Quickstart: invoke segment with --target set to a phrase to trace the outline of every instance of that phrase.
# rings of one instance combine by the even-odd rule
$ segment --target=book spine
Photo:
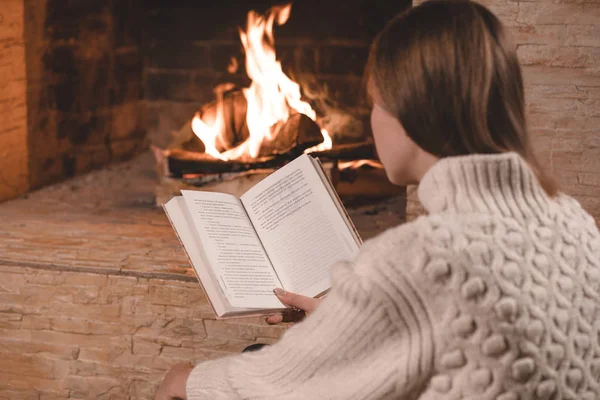
[[[355,235],[359,242],[359,246],[363,244],[363,241],[348,212],[347,211],[332,182],[328,176],[319,158],[315,158],[328,184],[332,190],[333,194],[335,195],[335,199],[338,203],[343,213],[345,218],[349,223]]]

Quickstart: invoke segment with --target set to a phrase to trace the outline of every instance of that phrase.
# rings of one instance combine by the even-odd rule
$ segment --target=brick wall
[[[109,2],[102,0],[74,1],[53,0],[25,0],[25,33],[27,48],[27,69],[30,175],[31,188],[35,188],[109,163],[127,158],[140,149],[145,136],[143,106],[141,34],[140,12],[141,0],[133,0]]]
[[[145,400],[153,398],[156,387],[167,369],[176,362],[210,359],[241,351],[244,347],[257,341],[270,344],[284,332],[284,326],[269,327],[261,320],[216,321],[197,283],[135,277],[51,271],[0,265],[0,377],[0,399],[78,399]]]
[[[481,3],[489,7],[508,27],[517,46],[517,51],[524,70],[530,131],[534,138],[535,147],[543,165],[557,180],[560,190],[575,197],[600,223],[600,74],[600,3],[592,0],[519,1],[507,0],[482,0]],[[409,188],[408,213],[411,220],[422,211],[414,188]]]
[[[16,196],[27,191],[29,187],[28,174],[27,127],[26,83],[25,64],[25,47],[23,37],[24,33],[23,0],[5,0],[0,11],[0,45],[2,49],[0,53],[0,201]]]
[[[262,13],[272,5],[282,2],[256,0],[243,2],[227,0],[215,3],[208,9],[199,3],[187,0],[175,0],[171,2],[153,0],[146,3],[145,50],[146,58],[145,81],[148,112],[148,133],[152,142],[160,146],[168,145],[171,132],[179,130],[200,106],[214,99],[213,89],[216,84],[229,81],[242,85],[247,85],[244,66],[244,57],[237,27],[245,25],[247,12],[252,9]],[[315,90],[356,119],[354,123],[339,129],[345,134],[359,135],[368,133],[368,112],[362,93],[362,76],[371,40],[381,25],[389,18],[410,5],[410,0],[396,1],[338,0],[332,1],[305,0],[294,2],[290,18],[285,25],[275,28],[275,40],[277,55],[285,71],[304,86]],[[238,74],[229,75],[226,68],[233,56],[240,66]],[[313,96],[311,103],[320,114],[326,113]]]

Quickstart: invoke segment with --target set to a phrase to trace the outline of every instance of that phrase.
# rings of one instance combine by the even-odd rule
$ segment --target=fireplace
[[[8,284],[1,287],[0,356],[6,365],[0,385],[0,398],[152,398],[167,368],[180,360],[202,360],[239,352],[255,342],[272,343],[285,332],[286,326],[267,326],[263,319],[216,320],[164,212],[156,206],[156,191],[161,190],[166,198],[183,185],[218,185],[220,191],[242,190],[295,154],[254,158],[252,169],[244,170],[241,161],[231,166],[227,160],[211,160],[209,166],[221,182],[203,182],[202,171],[172,170],[156,185],[156,161],[148,151],[149,145],[175,153],[173,132],[185,133],[196,112],[215,100],[214,88],[227,81],[247,88],[237,26],[243,26],[250,9],[263,13],[274,4],[249,1],[214,1],[208,10],[205,1],[159,0],[7,0],[0,7],[0,40],[5,38],[9,28],[22,24],[11,40],[6,39],[0,80],[9,75],[13,98],[2,102],[4,123],[0,136],[0,200],[23,196],[0,204],[0,278]],[[276,51],[285,71],[302,85],[302,93],[321,118],[339,116],[324,112],[314,94],[324,95],[322,102],[350,115],[336,143],[339,151],[358,151],[351,161],[374,157],[368,144],[368,109],[361,99],[362,72],[369,42],[379,25],[394,12],[371,1],[326,2],[317,13],[310,8],[318,2],[297,0],[285,25],[275,28]],[[405,196],[392,196],[385,200],[354,204],[346,209],[364,241],[405,221]],[[329,171],[339,193],[352,193],[357,184],[381,196],[381,172],[364,161],[363,170],[345,168],[349,160],[338,159]],[[307,136],[321,140],[321,127],[296,114],[297,132],[306,132],[300,126],[308,125]],[[238,73],[227,72],[236,57]],[[6,63],[9,54],[18,60],[13,65]],[[5,178],[16,171],[14,182]]]
[[[147,108],[149,117],[148,135],[159,146],[167,146],[165,131],[178,131],[201,106],[214,100],[214,89],[218,84],[231,83],[244,87],[250,84],[245,67],[245,54],[237,28],[247,26],[247,14],[251,9],[263,16],[274,6],[280,6],[285,3],[270,1],[224,1],[213,4],[206,11],[198,2],[178,0],[174,2],[155,1],[146,3],[147,21],[144,40],[146,60],[145,77]],[[361,94],[363,72],[370,42],[386,20],[410,5],[409,1],[386,2],[350,1],[327,1],[304,0],[293,3],[289,17],[283,25],[274,24],[275,52],[284,72],[301,86],[303,98],[308,101],[320,117],[337,118],[337,114],[327,116],[327,111],[346,111],[346,116],[355,117],[346,121],[345,136],[368,135],[368,110]]]
[[[169,151],[164,158],[172,164],[163,177],[180,179],[182,184],[197,185],[204,180],[225,180],[245,169],[273,170],[309,145],[319,144],[321,133],[316,134],[315,127],[330,132],[337,155],[326,160],[349,166],[348,161],[368,159],[358,164],[371,170],[376,163],[369,132],[368,109],[363,91],[362,75],[370,42],[388,18],[411,5],[407,0],[394,2],[357,0],[323,2],[307,0],[293,2],[286,23],[274,24],[275,53],[285,75],[299,85],[301,98],[315,113],[315,123],[307,121],[306,114],[295,110],[289,116],[296,127],[313,127],[300,133],[308,135],[305,142],[278,153],[254,157],[250,166],[225,160],[212,163],[207,170],[214,176],[204,178],[194,158],[203,151],[191,129],[192,117],[216,100],[215,88],[231,98],[240,98],[226,88],[247,88],[251,83],[245,69],[245,54],[237,28],[246,26],[249,10],[263,16],[273,7],[283,7],[286,3],[271,1],[240,1],[226,0],[209,4],[194,0],[134,0],[107,2],[103,0],[12,0],[11,4],[20,5],[23,15],[15,41],[25,49],[14,67],[27,69],[14,76],[14,81],[26,90],[10,101],[19,112],[26,110],[20,131],[11,126],[4,135],[5,145],[23,148],[1,159],[6,187],[0,187],[0,201],[118,161],[126,160],[152,147]],[[355,176],[350,172],[334,171],[339,176]],[[186,146],[176,146],[183,137],[188,142]]]
[[[216,320],[165,213],[156,206],[157,189],[167,197],[183,185],[218,184],[219,191],[242,190],[294,154],[255,159],[250,170],[238,161],[233,169],[227,160],[211,160],[209,166],[221,182],[203,183],[202,171],[169,171],[157,186],[156,162],[148,145],[174,153],[172,132],[185,132],[196,112],[215,100],[214,89],[220,83],[232,82],[247,88],[237,26],[243,26],[251,8],[263,13],[275,3],[225,0],[212,2],[197,0],[8,0],[0,2],[0,38],[3,42],[0,85],[8,83],[0,93],[0,200],[13,199],[0,204],[0,279],[7,284],[0,286],[0,359],[5,360],[0,383],[0,398],[153,398],[166,369],[178,361],[201,360],[239,352],[255,342],[272,343],[287,329],[285,325],[267,326],[263,319]],[[314,0],[295,0],[287,24],[275,28],[276,51],[285,72],[302,84],[302,93],[320,117],[339,118],[336,114],[323,112],[322,105],[333,105],[351,115],[336,144],[341,152],[348,145],[358,152],[353,162],[366,156],[369,146],[355,145],[369,139],[367,106],[359,99],[368,44],[380,24],[394,13],[393,7],[376,1],[326,1],[316,13]],[[401,195],[346,207],[349,214],[364,241],[405,221],[406,198]],[[381,172],[365,163],[362,170],[346,168],[347,160],[338,160],[329,170],[339,193],[352,193],[357,185],[381,195]],[[296,113],[298,133],[308,124],[308,136],[322,140],[321,129]],[[237,59],[238,73],[229,73],[232,57]],[[312,94],[324,95],[320,103]]]
[[[181,189],[201,186],[205,190],[218,190],[240,195],[257,181],[302,152],[310,152],[323,161],[342,197],[376,196],[397,194],[399,190],[388,183],[381,165],[377,162],[370,134],[368,119],[369,112],[364,95],[362,74],[367,57],[369,43],[386,18],[410,4],[397,3],[382,8],[361,2],[322,5],[315,1],[293,3],[262,2],[229,3],[208,12],[212,23],[198,28],[192,7],[156,7],[149,12],[156,19],[171,17],[184,25],[181,29],[153,31],[157,38],[149,41],[149,66],[146,71],[150,113],[153,117],[149,134],[153,138],[161,182],[157,190],[157,203],[162,203]],[[173,42],[178,49],[164,52]],[[180,18],[185,13],[190,27]],[[172,134],[165,136],[165,130],[171,130]],[[226,185],[222,181],[236,181]],[[173,85],[164,84],[172,79]]]
[[[233,354],[254,343],[275,343],[288,327],[266,325],[262,319],[216,320],[164,212],[155,206],[156,164],[148,143],[164,150],[173,142],[171,132],[180,132],[199,109],[214,100],[214,86],[233,77],[241,88],[248,83],[242,72],[241,46],[236,28],[243,25],[250,8],[263,13],[275,3],[254,1],[112,0],[4,0],[0,2],[0,87],[0,200],[13,199],[0,204],[0,280],[0,364],[4,367],[0,381],[0,398],[21,399],[120,398],[152,398],[167,369],[177,362],[198,362]],[[593,2],[546,2],[485,0],[515,37],[526,76],[530,125],[544,166],[553,173],[566,193],[573,196],[600,221],[598,121],[598,5]],[[277,57],[302,85],[314,82],[317,88],[303,85],[303,94],[322,93],[351,111],[364,127],[360,137],[352,124],[342,133],[346,144],[368,139],[367,106],[361,103],[360,81],[369,41],[386,20],[407,4],[402,1],[364,0],[294,1],[288,23],[275,29]],[[415,217],[422,211],[416,199],[396,197],[346,208],[364,240]],[[340,160],[338,192],[351,191],[355,182],[377,183],[377,169],[351,170]],[[232,56],[238,57],[238,74],[227,72]],[[175,187],[184,183],[183,174],[167,178]],[[223,171],[221,185],[243,181],[239,179],[228,181]],[[39,190],[32,190],[59,180],[64,181]],[[310,103],[320,113],[318,102]]]

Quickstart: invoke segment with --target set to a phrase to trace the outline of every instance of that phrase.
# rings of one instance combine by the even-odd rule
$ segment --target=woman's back
[[[430,214],[384,235],[377,247],[389,256],[380,264],[377,280],[387,293],[414,293],[414,300],[401,299],[397,304],[408,305],[418,323],[407,326],[413,336],[419,339],[419,362],[399,367],[412,369],[417,376],[420,370],[428,370],[416,397],[420,399],[439,398],[450,399],[467,397],[505,400],[539,398],[559,398],[598,399],[600,393],[600,235],[593,219],[583,211],[577,202],[566,196],[548,197],[525,162],[515,152],[497,155],[444,158],[426,174],[419,188],[419,197]]]

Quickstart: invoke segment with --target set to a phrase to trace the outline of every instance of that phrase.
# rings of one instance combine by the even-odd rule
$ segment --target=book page
[[[193,225],[191,216],[188,211],[184,198],[181,196],[175,196],[163,206],[166,214],[188,256],[196,275],[200,281],[205,293],[217,316],[220,317],[228,311],[228,301],[226,296],[219,284],[217,278],[212,270],[208,265],[203,247],[198,237],[198,233]]]
[[[231,305],[235,307],[254,308],[280,308],[282,305],[273,293],[273,289],[281,284],[239,200],[235,197],[227,194],[198,191],[182,191],[184,199],[205,252],[208,263],[218,278],[219,282]]]
[[[243,195],[241,200],[285,289],[308,296],[315,296],[331,287],[330,266],[340,260],[352,260],[358,252],[359,247],[308,156],[303,155],[263,180]]]

